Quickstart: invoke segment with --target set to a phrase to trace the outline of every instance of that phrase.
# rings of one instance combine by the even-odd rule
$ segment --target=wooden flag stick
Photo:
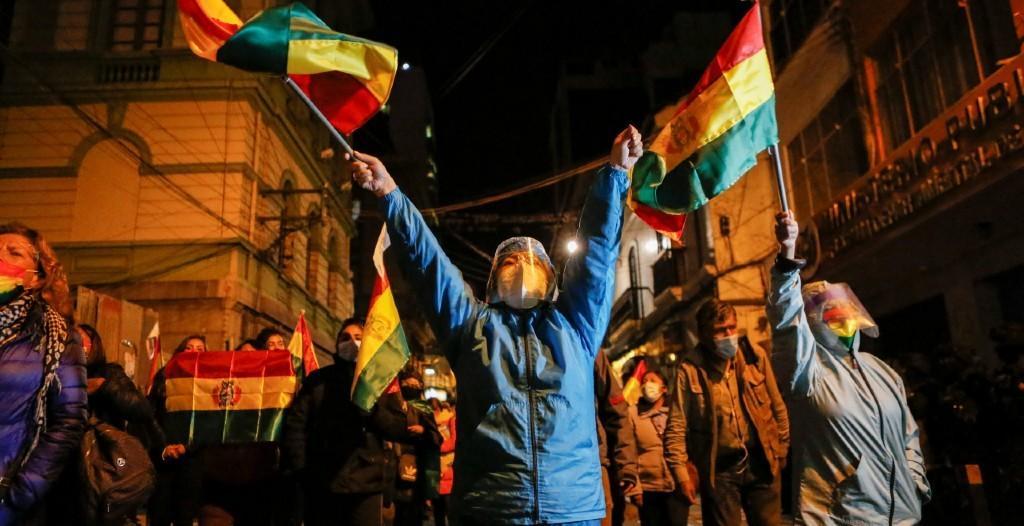
[[[293,90],[296,95],[303,101],[312,112],[326,127],[331,135],[352,158],[355,159],[356,155],[352,148],[341,133],[337,130],[320,110],[291,78],[286,75],[282,77],[284,83]]]
[[[785,212],[790,210],[786,188],[783,173],[782,162],[778,144],[775,144],[768,147],[769,154],[773,160],[773,167],[776,177],[780,202],[782,207],[782,211]]]

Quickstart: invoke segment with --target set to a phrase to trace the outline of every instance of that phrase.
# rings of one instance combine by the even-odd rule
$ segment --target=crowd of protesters
[[[798,227],[791,213],[778,214],[775,234],[780,246],[765,312],[774,332],[770,354],[740,334],[733,306],[711,299],[697,311],[698,343],[672,371],[650,370],[640,378],[641,398],[630,405],[601,345],[614,289],[607,278],[617,257],[627,173],[640,156],[642,139],[632,126],[615,139],[609,164],[598,174],[580,221],[584,256],[569,261],[561,280],[539,241],[512,237],[497,248],[484,301],[474,298],[411,202],[400,193],[381,162],[363,153],[351,160],[356,183],[378,196],[400,264],[419,286],[419,298],[459,382],[458,402],[427,398],[418,368],[407,365],[368,413],[350,400],[363,322],[346,319],[331,351],[317,350],[321,368],[305,377],[285,417],[281,441],[195,446],[166,438],[167,382],[161,370],[144,394],[117,364],[107,363],[101,336],[90,325],[71,325],[68,282],[53,252],[37,232],[19,225],[0,225],[0,487],[0,524],[126,524],[145,512],[151,525],[382,525],[420,525],[431,516],[435,524],[623,524],[627,502],[635,506],[643,526],[686,525],[690,506],[700,502],[705,525],[776,525],[782,522],[783,472],[789,463],[796,524],[914,524],[922,520],[922,505],[934,497],[940,500],[923,514],[934,524],[968,524],[982,507],[1000,524],[1019,518],[1024,416],[1024,328],[1010,324],[994,332],[1003,366],[989,375],[970,352],[949,348],[933,356],[901,355],[893,366],[860,349],[862,336],[877,337],[878,327],[847,285],[824,282],[802,284],[795,250]],[[116,429],[147,453],[154,471],[144,504],[112,516],[85,509],[80,450],[84,432],[100,436],[107,428]],[[236,352],[286,349],[287,334],[272,327],[237,346]],[[987,491],[965,499],[964,469],[979,465]],[[173,354],[208,351],[204,336],[184,337]]]

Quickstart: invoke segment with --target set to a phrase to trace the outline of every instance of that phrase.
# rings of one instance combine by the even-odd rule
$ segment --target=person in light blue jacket
[[[782,249],[772,271],[772,288],[766,313],[773,328],[773,366],[782,389],[787,395],[791,426],[796,524],[827,525],[911,525],[921,521],[921,504],[930,498],[931,492],[919,443],[917,426],[908,406],[902,379],[893,369],[874,356],[858,351],[861,335],[877,336],[878,327],[847,285],[821,281],[801,286],[799,272],[803,263],[794,258],[798,227],[790,211],[777,215],[776,235]]]
[[[474,298],[455,265],[446,257],[419,212],[395,184],[380,160],[358,152],[352,164],[354,182],[377,195],[396,256],[414,287],[438,340],[443,344],[458,381],[459,398],[452,513],[455,524],[564,524],[597,525],[605,512],[595,421],[593,365],[610,318],[616,261],[619,252],[624,198],[628,187],[627,173],[643,151],[639,132],[630,126],[615,139],[609,163],[598,172],[580,216],[580,251],[567,262],[560,292],[556,286],[556,272],[541,244],[531,238],[511,238],[497,248],[484,302]]]

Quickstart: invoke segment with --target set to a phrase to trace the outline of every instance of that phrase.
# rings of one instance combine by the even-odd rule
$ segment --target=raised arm
[[[412,282],[434,331],[440,341],[445,341],[460,327],[473,317],[477,305],[459,271],[443,252],[435,237],[414,205],[397,187],[381,161],[367,154],[357,153],[358,160],[352,162],[353,177],[357,184],[379,197],[379,205],[386,222],[393,250],[401,264],[406,275]]]
[[[565,268],[562,291],[557,303],[558,308],[578,332],[591,360],[595,357],[605,333],[609,319],[614,288],[615,263],[619,254],[623,211],[622,206],[628,186],[627,174],[642,152],[642,141],[638,131],[631,125],[615,139],[610,157],[610,163],[599,171],[582,210],[578,235],[581,253],[569,259]]]
[[[773,330],[772,359],[774,371],[782,388],[803,396],[810,395],[816,369],[814,337],[806,318],[801,291],[801,282],[799,274],[802,264],[795,260],[795,246],[798,230],[798,226],[791,212],[782,212],[777,217],[776,234],[781,247],[779,257],[771,273],[771,289],[765,312]]]

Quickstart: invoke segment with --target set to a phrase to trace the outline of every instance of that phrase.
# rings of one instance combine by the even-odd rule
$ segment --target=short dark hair
[[[251,346],[255,349],[260,349],[257,340],[253,339],[246,339],[237,345],[235,349],[236,351],[241,350],[241,348],[247,344]]]
[[[183,338],[175,349],[173,354],[175,355],[179,353],[184,352],[186,348],[189,341],[195,339],[202,341],[205,347],[207,342],[205,336],[197,334],[193,334]]]
[[[340,326],[340,330],[343,330],[348,327],[352,325],[359,325],[361,329],[365,324],[365,318],[359,317],[351,317],[344,320]]]
[[[97,331],[93,326],[86,324],[78,324],[76,327],[87,335],[91,341],[93,354],[88,359],[86,364],[88,368],[95,368],[106,364],[105,350],[103,344],[102,339]]]
[[[729,303],[713,298],[704,303],[697,312],[696,317],[698,327],[698,331],[710,329],[714,324],[737,319],[736,309]]]
[[[266,350],[268,341],[269,341],[270,337],[277,335],[281,336],[282,338],[286,338],[285,333],[281,330],[274,327],[267,327],[259,332],[256,338],[256,348],[262,350]]]

